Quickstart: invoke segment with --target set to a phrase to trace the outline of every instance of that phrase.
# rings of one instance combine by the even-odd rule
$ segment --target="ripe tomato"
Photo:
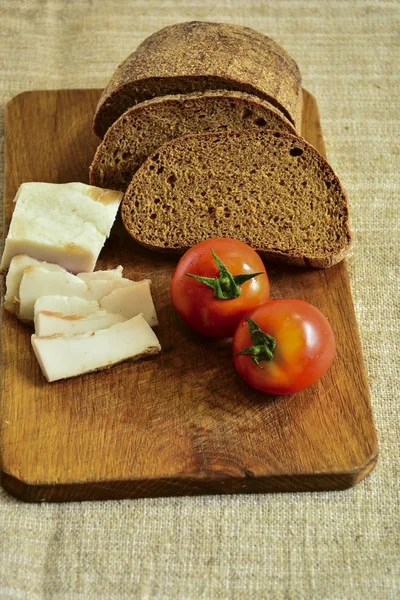
[[[178,313],[187,324],[201,334],[215,338],[231,337],[243,316],[254,307],[268,300],[270,289],[269,280],[263,262],[254,250],[242,241],[229,238],[213,238],[196,244],[182,256],[171,278],[170,295],[173,304]]]
[[[315,307],[307,302],[297,299],[276,299],[268,302],[254,309],[240,322],[233,339],[233,350],[235,366],[238,373],[248,384],[260,391],[271,394],[290,394],[308,387],[320,378],[327,370],[333,361],[335,350],[335,342],[332,329],[324,315]]]

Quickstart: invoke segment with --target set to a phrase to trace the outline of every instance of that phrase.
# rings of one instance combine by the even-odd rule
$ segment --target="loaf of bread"
[[[243,130],[205,133],[179,137],[161,146],[138,170],[126,192],[122,204],[122,219],[129,234],[138,242],[151,249],[181,253],[203,239],[214,237],[233,237],[248,243],[266,259],[279,260],[290,264],[318,267],[328,267],[340,261],[348,249],[351,237],[348,222],[348,205],[346,195],[331,167],[315,148],[299,137],[281,132],[266,130]]]
[[[118,67],[101,96],[94,117],[94,132],[101,138],[114,121],[131,106],[148,99],[166,95],[221,89],[248,92],[272,103],[291,121],[300,133],[302,102],[302,92],[300,71],[297,65],[287,52],[272,39],[250,28],[229,24],[194,21],[182,23],[166,27],[150,36]]]
[[[90,168],[90,184],[100,187],[125,191],[138,167],[161,145],[179,136],[195,133],[225,129],[272,129],[286,131],[295,134],[294,126],[283,116],[281,112],[266,101],[242,92],[230,91],[211,91],[183,95],[165,96],[145,101],[126,111],[108,130],[96,153]]]

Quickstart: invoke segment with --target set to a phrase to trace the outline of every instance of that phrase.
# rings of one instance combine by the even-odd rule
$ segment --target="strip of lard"
[[[74,296],[50,295],[45,295],[37,298],[34,305],[34,316],[41,311],[47,311],[66,316],[68,315],[87,316],[96,312],[99,312],[100,307],[98,302],[94,300],[86,300],[82,298]]]
[[[78,277],[82,279],[87,283],[94,280],[113,280],[122,278],[123,267],[120,265],[114,269],[93,271],[94,272],[86,273],[82,272],[77,274]]]
[[[158,324],[157,316],[150,289],[151,280],[147,279],[138,282],[131,282],[131,285],[113,290],[111,293],[99,299],[99,305],[110,313],[123,315],[126,319],[130,319],[141,312],[151,327]]]
[[[13,257],[10,264],[6,279],[6,291],[4,299],[4,308],[10,312],[15,313],[18,307],[20,283],[25,269],[30,266],[40,266],[47,269],[61,272],[65,272],[65,269],[59,265],[37,260],[27,255],[18,255]]]
[[[135,283],[131,280],[124,278],[117,279],[107,279],[105,280],[95,279],[87,281],[88,288],[92,295],[94,299],[99,300],[103,297],[111,293],[113,290],[129,286]]]
[[[106,368],[128,359],[138,359],[145,356],[158,353],[161,347],[157,337],[141,314],[133,318],[105,329],[86,334],[69,336],[62,335],[43,337],[32,335],[31,339],[33,350],[45,377],[50,382],[65,378],[76,376],[93,371]]]
[[[49,295],[45,296],[41,296],[35,301],[34,308],[34,323],[35,331],[39,336],[38,329],[40,328],[39,319],[43,319],[38,315],[49,314],[56,316],[66,318],[78,319],[82,317],[87,317],[95,313],[106,315],[107,311],[100,309],[98,302],[94,300],[87,300],[74,296],[68,297],[66,296]]]
[[[66,272],[59,272],[49,271],[40,267],[31,266],[26,268],[22,277],[19,292],[19,307],[17,311],[17,317],[23,321],[32,321],[34,317],[34,307],[36,300],[41,296],[50,295],[76,296],[88,300],[93,299],[86,283],[73,274]]]
[[[36,313],[34,321],[35,325],[35,334],[40,337],[58,334],[72,335],[85,333],[107,328],[117,323],[127,320],[119,315],[110,314],[105,311],[101,310],[88,316],[68,315],[62,315],[48,311],[40,311]]]
[[[103,189],[77,182],[58,184],[35,182],[21,184],[14,201],[15,205],[0,267],[3,272],[8,268],[13,257],[20,254],[26,254],[39,260],[60,264],[72,273],[90,272],[94,269],[97,259],[114,222],[123,194],[122,192]]]

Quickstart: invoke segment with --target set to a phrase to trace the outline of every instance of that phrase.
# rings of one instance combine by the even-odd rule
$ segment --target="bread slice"
[[[234,91],[210,91],[210,92],[165,96],[145,101],[126,111],[108,130],[96,153],[90,168],[90,185],[125,191],[136,171],[148,156],[155,152],[160,145],[181,135],[223,129],[242,129],[261,128],[281,130],[296,133],[293,125],[271,104],[252,95]]]
[[[230,24],[193,21],[181,23],[166,27],[150,36],[117,68],[99,101],[94,118],[94,132],[101,138],[114,121],[131,106],[148,99],[160,96],[210,90],[225,89],[247,92],[269,101],[283,113],[300,133],[302,102],[301,74],[297,65],[287,52],[272,39],[250,28]]]
[[[277,131],[243,130],[205,133],[176,138],[160,147],[138,170],[124,196],[121,211],[123,222],[129,234],[139,243],[151,249],[181,253],[196,243],[211,237],[233,237],[248,243],[266,259],[279,260],[290,264],[318,267],[328,267],[340,261],[348,248],[351,237],[348,222],[348,205],[346,195],[337,177],[327,162],[316,149],[300,137]]]

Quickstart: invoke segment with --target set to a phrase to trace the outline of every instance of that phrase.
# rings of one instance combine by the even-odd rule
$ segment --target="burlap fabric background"
[[[0,123],[3,142],[5,103],[22,90],[104,86],[116,65],[148,35],[169,23],[197,19],[234,22],[251,26],[275,38],[295,57],[303,73],[304,86],[317,97],[328,155],[349,193],[356,250],[349,260],[352,290],[359,324],[380,446],[380,460],[373,474],[351,491],[332,493],[160,499],[59,505],[27,505],[0,491],[0,598],[42,599],[219,599],[399,599],[399,430],[397,409],[399,362],[399,195],[399,63],[400,3],[393,1],[328,1],[280,0],[275,2],[222,0],[203,1],[141,0],[137,2],[81,0],[0,0]]]

